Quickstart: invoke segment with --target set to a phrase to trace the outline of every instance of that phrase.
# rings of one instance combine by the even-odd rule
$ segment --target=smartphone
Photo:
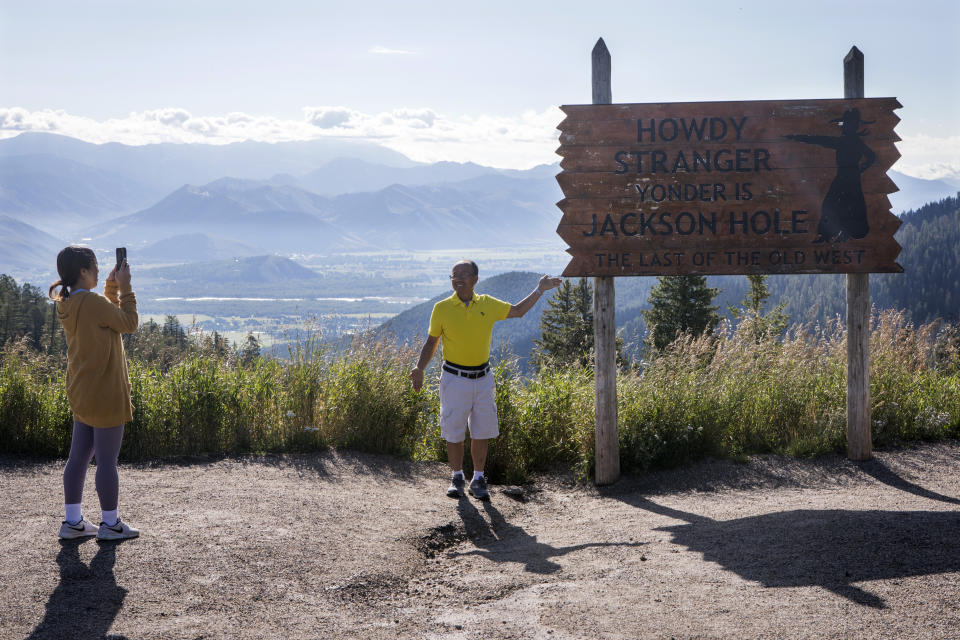
[[[126,247],[117,247],[116,250],[116,271],[119,271],[123,263],[126,258]]]

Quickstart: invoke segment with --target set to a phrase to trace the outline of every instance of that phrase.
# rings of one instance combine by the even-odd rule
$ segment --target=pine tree
[[[769,335],[778,335],[782,333],[789,323],[789,316],[783,310],[787,302],[783,301],[765,315],[762,308],[770,295],[766,285],[767,275],[752,274],[747,276],[749,281],[750,288],[741,304],[740,308],[728,306],[730,313],[742,323],[747,322],[747,329],[751,334],[754,340],[758,342]]]
[[[187,337],[185,330],[176,317],[168,315],[162,327],[151,319],[143,322],[135,333],[123,335],[124,346],[128,355],[145,363],[159,366],[165,371],[183,359],[183,357],[193,351],[193,344]]]
[[[187,340],[186,333],[184,329],[176,316],[172,315],[167,315],[161,331],[165,339],[173,344],[177,348],[181,350],[186,350],[187,346]]]
[[[209,348],[216,357],[221,358],[226,357],[230,350],[230,346],[227,339],[216,331],[209,338]]]
[[[19,288],[13,278],[3,274],[0,278],[0,346],[18,336],[17,329],[20,306],[19,301]]]
[[[49,355],[66,355],[66,347],[65,336],[58,318],[56,306],[48,303],[47,307],[42,339],[42,346],[44,351]]]
[[[688,332],[696,336],[712,332],[720,320],[716,306],[710,306],[719,289],[707,287],[705,276],[659,276],[657,284],[651,290],[648,301],[652,307],[643,313],[649,332],[647,340],[656,350],[662,350],[680,335]]]
[[[549,301],[549,306],[543,313],[540,320],[541,338],[535,341],[533,360],[538,368],[548,363],[564,366],[575,364],[586,366],[589,362],[590,355],[594,345],[593,322],[592,287],[586,278],[580,278],[576,285],[571,285],[571,280],[565,280]]]
[[[261,348],[260,343],[256,336],[251,332],[247,335],[245,343],[241,349],[239,354],[241,363],[245,366],[251,366],[261,355]]]

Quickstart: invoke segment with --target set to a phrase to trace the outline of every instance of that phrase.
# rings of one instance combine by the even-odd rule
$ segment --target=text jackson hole
[[[600,236],[724,235],[795,235],[811,233],[807,210],[723,210],[722,203],[750,201],[754,195],[751,182],[658,183],[652,180],[678,174],[757,174],[774,170],[770,167],[771,152],[765,148],[723,146],[697,149],[675,149],[641,148],[617,151],[613,157],[617,174],[638,174],[652,177],[633,185],[641,205],[654,205],[664,202],[709,202],[721,204],[721,211],[640,211],[592,216],[591,229],[582,232],[585,237]],[[637,121],[637,142],[650,144],[700,141],[709,143],[740,142],[748,118],[689,118],[641,119]]]

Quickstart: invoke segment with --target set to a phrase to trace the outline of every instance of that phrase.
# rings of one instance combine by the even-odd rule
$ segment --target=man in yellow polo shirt
[[[425,368],[435,353],[438,342],[442,339],[444,360],[440,383],[441,418],[440,423],[442,437],[446,441],[448,460],[453,473],[447,495],[458,499],[464,495],[465,481],[462,470],[466,430],[469,425],[474,475],[469,487],[470,494],[481,500],[489,499],[484,469],[490,439],[499,435],[494,380],[488,363],[493,325],[496,321],[521,317],[533,306],[543,293],[562,284],[560,278],[542,277],[536,289],[520,302],[514,305],[487,295],[474,294],[474,288],[478,281],[478,267],[474,262],[465,260],[454,264],[450,278],[454,294],[434,305],[427,337],[416,366],[409,374],[415,391],[422,389]]]

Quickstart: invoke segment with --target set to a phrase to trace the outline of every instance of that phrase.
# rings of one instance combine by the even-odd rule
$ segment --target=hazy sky
[[[869,0],[618,2],[495,0],[482,3],[397,1],[335,2],[167,0],[161,3],[93,0],[61,2],[0,0],[0,138],[26,130],[54,131],[96,142],[283,140],[335,136],[368,137],[421,161],[445,159],[521,168],[555,161],[557,104],[590,102],[589,51],[601,35],[612,53],[614,102],[648,102],[819,98],[842,97],[842,59],[853,44],[864,52],[867,97],[897,96],[902,102],[898,170],[922,177],[960,176],[960,3],[955,0]]]

